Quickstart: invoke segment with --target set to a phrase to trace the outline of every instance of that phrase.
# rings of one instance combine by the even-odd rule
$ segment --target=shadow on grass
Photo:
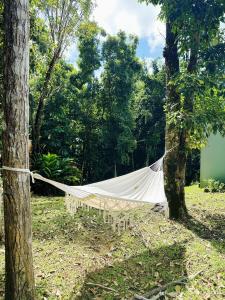
[[[86,211],[82,209],[72,216],[67,212],[65,208],[63,199],[59,198],[54,198],[50,201],[45,200],[41,203],[33,204],[33,235],[34,239],[43,241],[44,240],[60,240],[64,243],[77,242],[89,245],[91,244],[96,249],[101,246],[108,243],[109,240],[116,236],[112,231],[111,227],[106,225],[101,217],[96,210]]]
[[[207,240],[216,248],[216,250],[222,253],[225,253],[225,218],[223,214],[216,214],[214,213],[212,214],[196,210],[193,216],[191,215],[183,222],[182,223],[186,228],[190,230],[202,239]]]
[[[125,260],[113,264],[104,268],[88,274],[83,285],[80,295],[75,297],[72,293],[69,299],[85,300],[94,299],[114,300],[119,299],[131,299],[136,294],[143,294],[153,288],[181,278],[186,275],[186,271],[184,259],[185,255],[185,245],[178,243],[176,243],[171,246],[161,247],[154,250],[147,250],[136,256],[132,256]],[[108,291],[103,288],[95,286],[90,286],[90,283],[95,284],[100,284],[108,287],[114,290]]]

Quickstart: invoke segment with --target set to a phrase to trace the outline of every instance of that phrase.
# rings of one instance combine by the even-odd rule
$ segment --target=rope
[[[1,169],[3,170],[17,172],[27,173],[30,174],[32,182],[33,183],[35,182],[35,178],[34,180],[35,175],[37,175],[39,174],[35,174],[28,169],[10,167],[6,166],[3,166]],[[170,149],[165,151],[165,152],[162,158],[157,161],[157,162],[152,164],[150,167],[153,165],[154,165],[160,162],[160,160],[164,158],[167,154],[168,153],[173,150],[173,149],[178,146],[175,146]],[[41,180],[46,181],[42,179],[46,179],[39,176],[40,178],[37,179]]]
[[[164,157],[175,148],[177,147],[177,145],[173,147],[168,150],[165,150]]]
[[[17,168],[5,166],[3,166],[2,169],[3,170],[17,172],[27,173],[30,174],[32,182],[32,183],[36,182],[34,180],[34,176],[33,171],[32,173],[29,169]]]

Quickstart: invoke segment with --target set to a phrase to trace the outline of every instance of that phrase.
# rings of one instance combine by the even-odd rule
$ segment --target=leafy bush
[[[70,158],[62,158],[55,154],[47,153],[49,154],[40,155],[36,156],[33,161],[33,165],[32,169],[36,172],[45,177],[56,181],[70,185],[75,185],[79,184],[81,177],[81,173],[74,163],[74,160]],[[32,184],[32,191],[37,194],[42,195],[64,195],[64,193],[56,188],[42,181],[36,180],[34,184]]]
[[[213,179],[209,179],[207,185],[204,189],[205,192],[212,192],[210,193],[219,192],[225,192],[225,183],[223,183]]]

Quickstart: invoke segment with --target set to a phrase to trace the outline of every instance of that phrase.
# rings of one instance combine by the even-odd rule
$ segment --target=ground
[[[191,218],[183,223],[169,221],[160,214],[154,213],[147,207],[135,211],[133,215],[135,226],[127,231],[120,235],[114,233],[108,225],[103,224],[100,216],[94,212],[81,211],[74,217],[69,216],[65,209],[63,198],[54,198],[36,197],[32,198],[33,216],[33,246],[37,299],[107,299],[133,299],[135,294],[142,295],[153,288],[186,277],[191,277],[185,285],[176,285],[168,289],[166,299],[225,299],[225,241],[224,237],[225,221],[225,194],[213,194],[205,193],[196,186],[186,188],[186,199]],[[1,280],[0,291],[3,297],[4,277],[4,248],[2,244],[0,251]]]

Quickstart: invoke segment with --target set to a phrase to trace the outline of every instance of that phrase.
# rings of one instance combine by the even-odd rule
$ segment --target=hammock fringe
[[[98,201],[99,207],[94,207],[88,204],[88,201],[82,200],[74,196],[67,194],[66,193],[65,202],[67,210],[72,216],[77,213],[80,208],[84,209],[88,211],[93,210],[91,209],[97,210],[98,214],[103,218],[104,223],[109,225],[112,227],[113,231],[119,234],[123,231],[129,229],[131,225],[132,227],[133,220],[132,216],[129,213],[129,205],[127,205],[127,207],[126,211],[114,210],[115,211],[108,209],[106,203],[106,199],[101,199],[99,196]],[[140,207],[140,203],[138,203],[137,207]],[[133,204],[131,208],[131,209],[134,208]]]

